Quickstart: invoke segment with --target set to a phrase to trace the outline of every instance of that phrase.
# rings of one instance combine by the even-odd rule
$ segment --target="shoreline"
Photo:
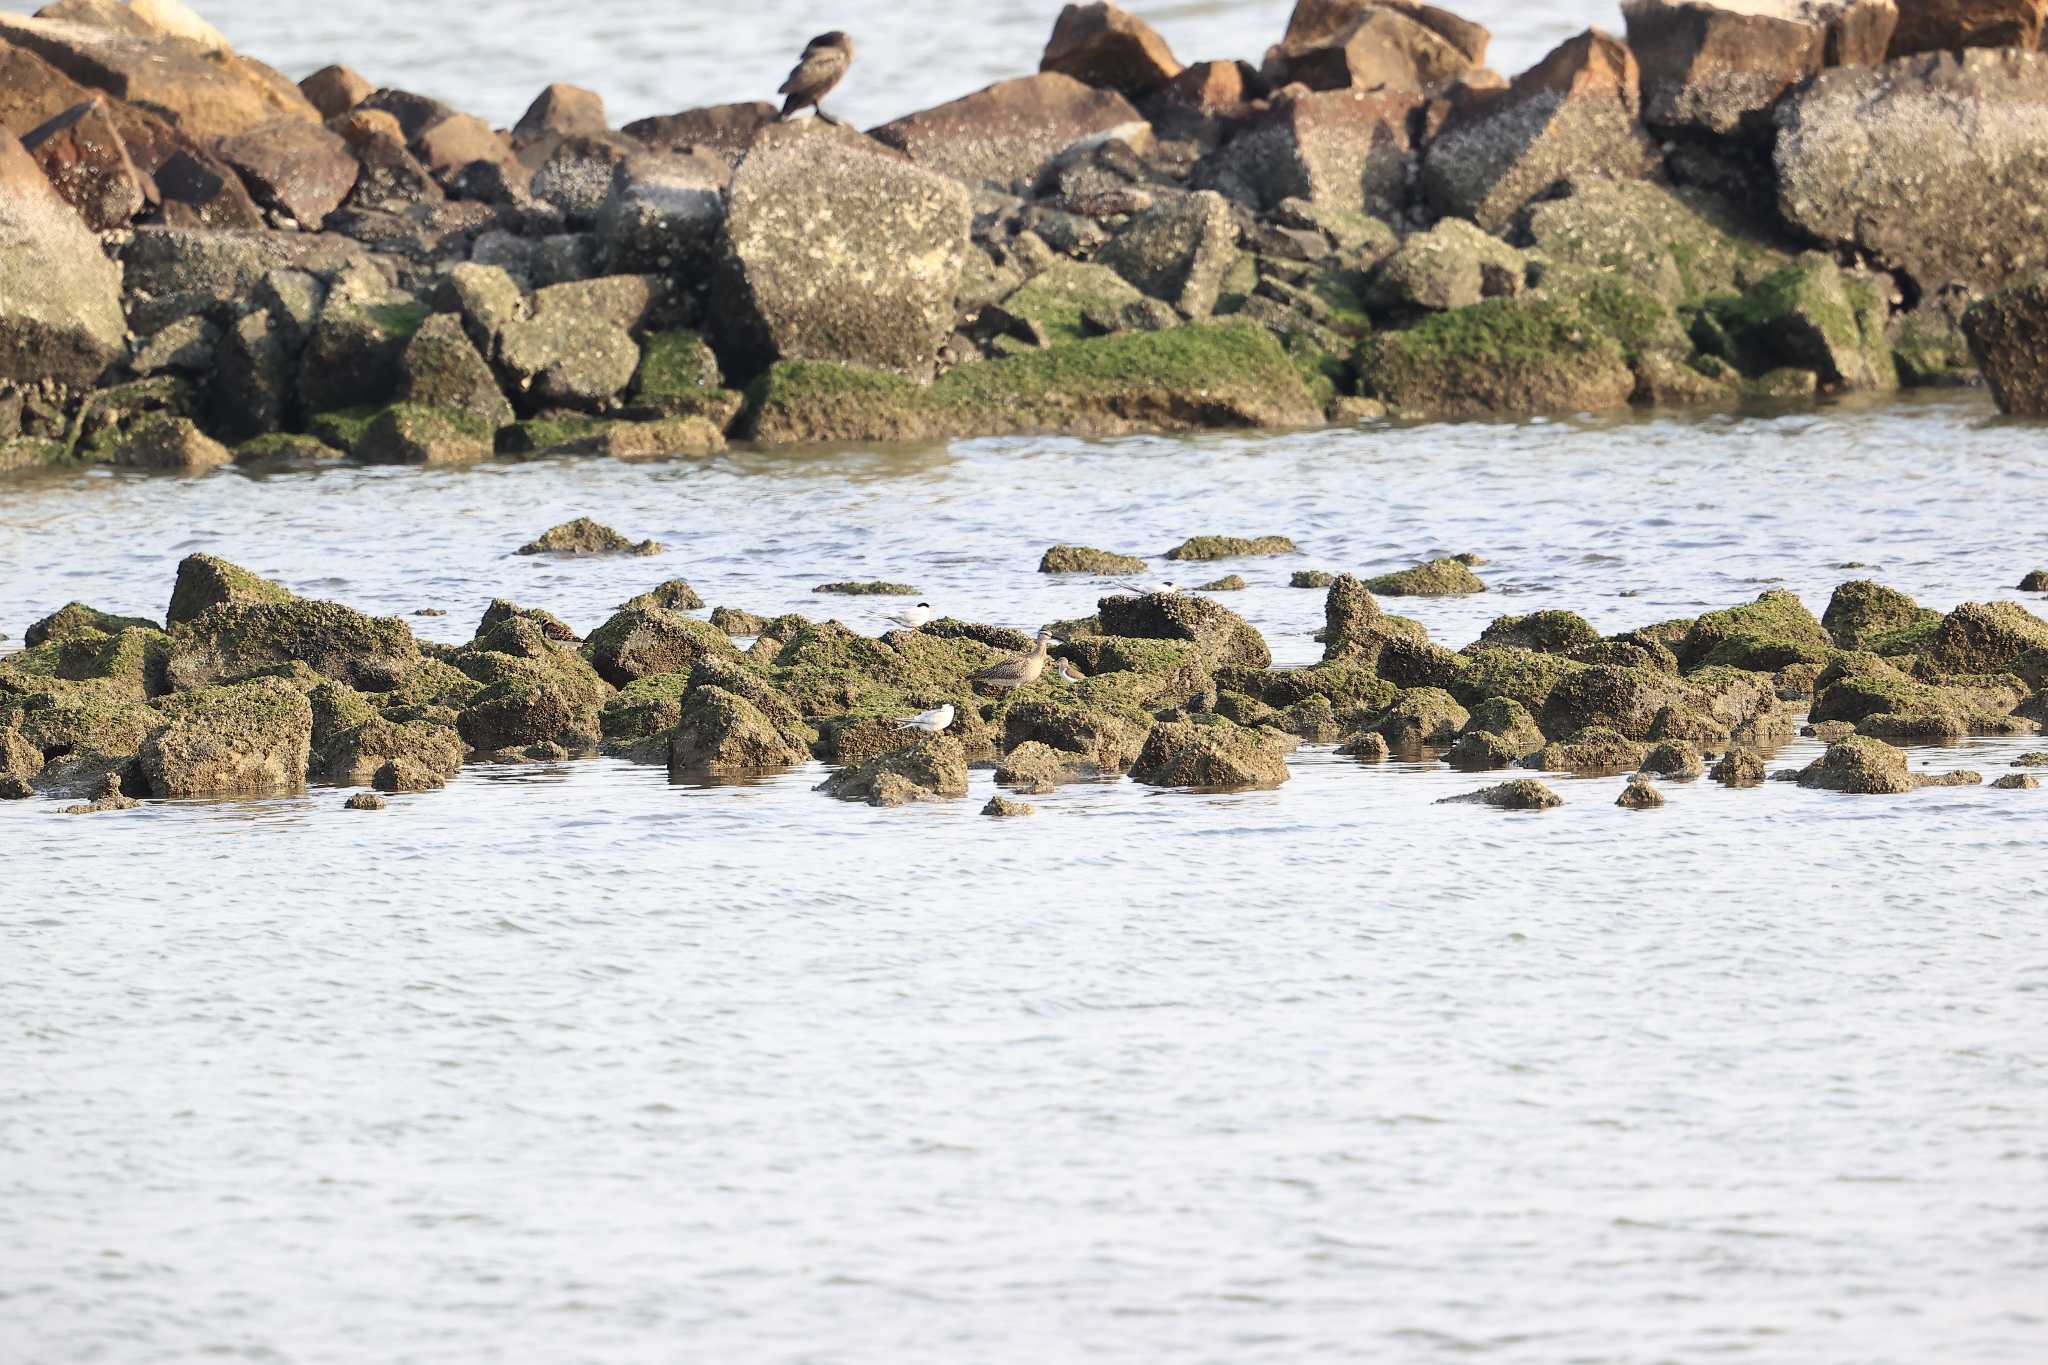
[[[552,85],[511,130],[330,66],[294,86],[174,4],[64,0],[33,20],[0,15],[1,179],[0,469],[88,463],[172,470],[332,459],[428,465],[541,452],[655,459],[712,453],[737,440],[781,447],[1042,432],[1095,435],[1670,408],[1986,382],[2007,413],[2048,409],[2048,287],[2012,224],[2048,172],[2048,62],[2037,33],[1948,32],[1919,7],[1861,2],[1772,17],[1691,5],[1631,5],[1625,40],[1591,29],[1508,81],[1485,67],[1486,30],[1424,5],[1301,4],[1264,60],[1181,63],[1143,22],[1108,5],[1069,6],[1032,74],[861,132],[742,103],[608,126],[598,94]]]

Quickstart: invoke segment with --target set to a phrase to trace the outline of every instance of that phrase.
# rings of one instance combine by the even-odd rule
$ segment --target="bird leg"
[[[848,124],[823,110],[821,106],[813,106],[817,119],[836,128],[848,128]]]

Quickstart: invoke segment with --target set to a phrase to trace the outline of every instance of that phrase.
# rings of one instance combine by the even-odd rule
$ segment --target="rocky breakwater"
[[[321,783],[411,794],[443,787],[468,761],[612,756],[716,781],[828,762],[825,795],[884,806],[965,798],[974,768],[1023,793],[1114,777],[1175,789],[1280,787],[1298,745],[1325,745],[1369,763],[1396,754],[1478,774],[1507,767],[1683,782],[1709,776],[1736,788],[1761,784],[1767,757],[1806,725],[1840,750],[1799,776],[1805,784],[1865,793],[1925,786],[1889,741],[2032,733],[2048,715],[2048,624],[2012,602],[1971,603],[1941,615],[1873,582],[1844,583],[1819,617],[1782,590],[1727,609],[1605,636],[1565,609],[1501,617],[1457,650],[1431,640],[1420,622],[1387,612],[1365,581],[1338,574],[1325,595],[1322,661],[1279,670],[1258,630],[1215,600],[1183,593],[1105,596],[1092,616],[1050,626],[1057,668],[992,669],[1032,649],[1029,636],[998,626],[946,618],[869,638],[837,622],[703,609],[688,583],[672,579],[629,601],[587,635],[544,609],[495,601],[459,648],[420,643],[404,623],[301,597],[236,565],[202,554],[182,561],[161,623],[69,604],[28,628],[25,649],[0,659],[0,796],[89,798],[88,810],[118,810],[138,800],[283,794]],[[1483,592],[1469,566],[1447,559],[1386,579],[1389,592]],[[897,721],[929,711],[946,721],[934,734],[903,728]]]
[[[1302,0],[1262,61],[1180,61],[1144,22],[1108,4],[1067,7],[1036,72],[860,133],[746,104],[690,109],[613,128],[596,93],[554,85],[509,129],[333,66],[291,84],[171,1],[62,0],[33,16],[0,19],[0,468],[78,462],[199,470],[235,460],[454,462],[546,451],[635,457],[714,453],[730,438],[783,443],[1053,430],[1097,433],[1679,404],[1989,379],[2001,404],[2041,412],[2042,254],[2028,231],[2048,165],[2048,70],[2035,5],[1630,3],[1623,36],[1588,29],[1510,80],[1486,67],[1486,30],[1426,4]]]

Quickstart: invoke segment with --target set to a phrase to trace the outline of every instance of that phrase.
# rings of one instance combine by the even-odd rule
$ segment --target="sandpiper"
[[[1004,659],[973,675],[974,682],[1000,690],[1013,690],[1030,684],[1040,676],[1048,660],[1050,646],[1054,638],[1050,628],[1044,628],[1037,634],[1033,650],[1029,653]]]
[[[779,117],[786,120],[804,107],[816,108],[819,118],[837,124],[836,120],[822,110],[819,103],[843,78],[853,58],[853,44],[846,33],[835,30],[815,37],[805,47],[799,62],[777,91],[788,96]]]

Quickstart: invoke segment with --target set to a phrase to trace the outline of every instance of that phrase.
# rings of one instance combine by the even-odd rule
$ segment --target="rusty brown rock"
[[[705,149],[722,157],[729,164],[738,161],[760,129],[777,121],[777,105],[757,101],[704,107],[637,120],[626,125],[621,132],[657,150]]]
[[[0,13],[0,41],[34,53],[78,83],[126,102],[145,104],[166,112],[185,136],[197,140],[232,136],[280,117],[318,121],[319,114],[291,81],[262,63],[188,39],[154,32],[130,33],[53,19],[31,19]]]
[[[1043,72],[1037,75],[999,82],[967,96],[904,117],[871,130],[871,137],[906,154],[913,163],[971,184],[990,182],[1006,188],[1019,179],[1032,177],[1049,157],[1074,143],[1130,125],[1145,126],[1139,111],[1117,92],[1094,89],[1061,73]]]
[[[319,124],[296,119],[279,119],[220,142],[219,157],[239,173],[254,198],[264,206],[281,211],[306,228],[317,230],[328,216],[344,202],[357,181],[359,164],[345,140]]]
[[[609,129],[603,98],[595,92],[565,83],[554,83],[546,87],[533,101],[512,130],[515,138],[532,137],[550,133],[567,136],[603,134]]]
[[[348,146],[359,167],[356,182],[346,201],[349,208],[392,212],[423,202],[436,202],[443,198],[443,191],[406,147],[398,119],[386,111],[358,108],[329,122],[329,126]]]
[[[1423,191],[1438,212],[1470,218],[1491,232],[1505,228],[1525,205],[1548,194],[1560,181],[1589,177],[1633,179],[1651,176],[1661,164],[1661,151],[1637,121],[1640,104],[1637,67],[1628,47],[1607,34],[1591,29],[1564,43],[1513,82],[1505,93],[1476,101],[1450,116],[1428,147],[1422,175]]]
[[[1241,113],[1250,96],[1247,78],[1249,68],[1237,61],[1207,61],[1188,66],[1164,88],[1161,96],[1172,103],[1205,115],[1231,117]]]
[[[145,206],[144,180],[133,163],[102,99],[96,96],[30,131],[21,139],[23,147],[36,159],[56,192],[76,209],[88,227],[98,232],[123,227]]]
[[[171,151],[153,173],[160,200],[160,220],[168,226],[222,229],[246,229],[264,227],[263,216],[237,174],[223,163],[197,150],[181,148]]]
[[[1329,33],[1320,24],[1302,31],[1316,36],[1291,36],[1268,54],[1265,76],[1276,85],[1298,82],[1317,90],[1353,89],[1421,93],[1439,88],[1475,65],[1463,50],[1417,18],[1396,8],[1365,6],[1349,22]]]
[[[1974,47],[1999,47],[2032,50],[2043,46],[2044,16],[2048,16],[2048,0],[1898,0],[1898,22],[1890,37],[1887,55],[1895,57],[1924,52],[1951,51]]]
[[[1706,4],[1663,0],[1631,0],[1623,6],[1628,42],[1641,66],[1644,122],[1661,129],[1729,134],[1757,121],[1781,95],[1822,68],[1827,46],[1827,28],[1823,23],[1764,13],[1742,12]]]
[[[50,184],[42,169],[11,134],[0,132],[0,383],[31,385],[49,381],[75,387],[88,385],[125,352],[126,323],[121,311],[119,269],[102,254],[98,240]]]
[[[1061,12],[1041,59],[1040,71],[1065,74],[1093,87],[1115,90],[1135,100],[1158,90],[1182,73],[1183,65],[1175,59],[1164,39],[1146,22],[1109,3],[1069,4]]]
[[[373,84],[350,68],[340,65],[329,65],[304,78],[299,84],[300,91],[323,119],[332,119],[353,109],[375,91]]]
[[[476,116],[458,113],[431,125],[412,142],[409,150],[429,174],[443,180],[462,168],[479,161],[508,166],[516,164],[510,141]]]

